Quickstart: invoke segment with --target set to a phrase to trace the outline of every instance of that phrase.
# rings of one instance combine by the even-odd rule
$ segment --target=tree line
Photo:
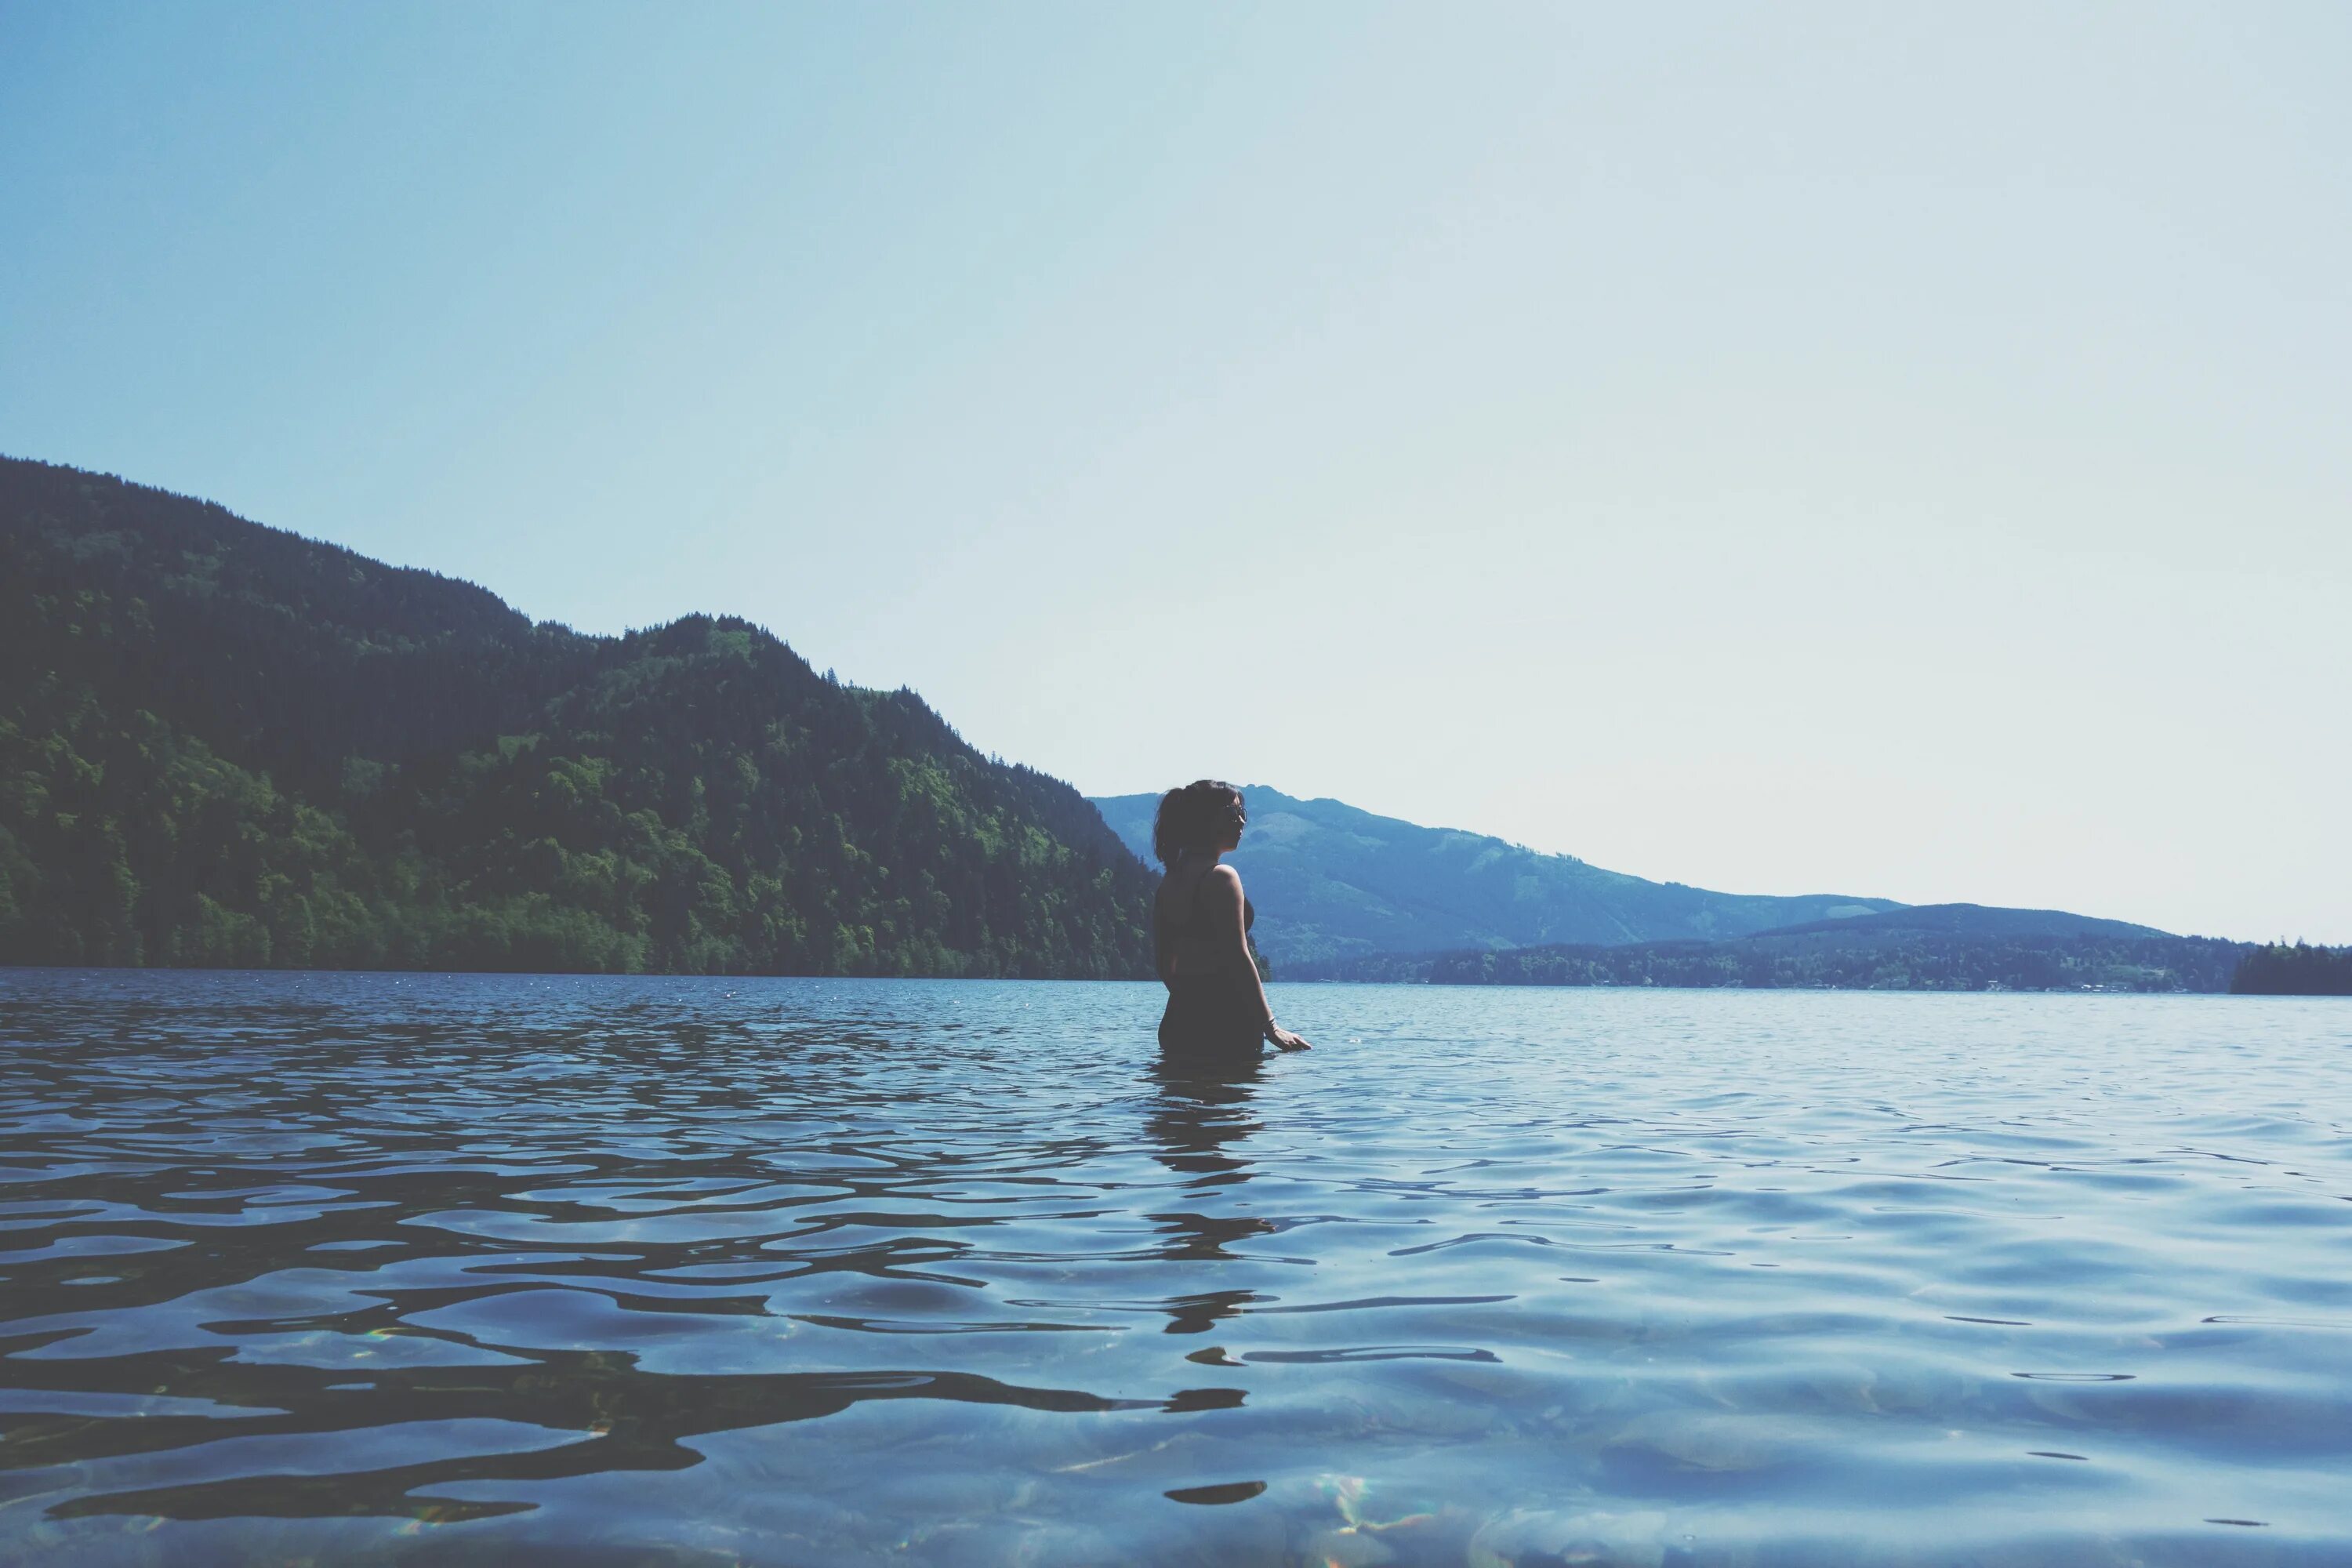
[[[1287,968],[1287,978],[1451,984],[1876,989],[1880,990],[2225,992],[2252,950],[2246,944],[2204,938],[1908,933],[1864,943],[1763,936],[1714,942],[1640,943],[1619,946],[1549,946],[1364,958]]]
[[[2352,995],[2352,947],[2312,946],[2299,941],[2292,945],[2278,942],[2263,945],[2250,951],[2233,976],[2230,987],[2232,993],[2249,994]]]

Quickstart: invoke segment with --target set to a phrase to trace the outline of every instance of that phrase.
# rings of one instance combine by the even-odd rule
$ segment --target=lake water
[[[1282,1015],[1318,1045],[1238,1083],[1171,1084],[1153,1075],[1156,985],[0,972],[0,1560],[84,1564],[338,1562],[859,1564],[2168,1564],[2352,1563],[2352,1005],[2282,999],[1278,986]]]

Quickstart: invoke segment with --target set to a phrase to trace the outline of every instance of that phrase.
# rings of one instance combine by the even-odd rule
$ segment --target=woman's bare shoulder
[[[1238,871],[1233,867],[1222,863],[1213,867],[1204,876],[1202,883],[1219,896],[1237,899],[1241,896],[1242,883]]]

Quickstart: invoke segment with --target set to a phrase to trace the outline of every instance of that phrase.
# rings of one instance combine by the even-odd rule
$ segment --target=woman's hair
[[[1154,821],[1152,841],[1155,857],[1164,865],[1171,863],[1178,853],[1186,850],[1206,850],[1221,847],[1236,816],[1244,809],[1241,791],[1223,781],[1203,779],[1163,794]]]

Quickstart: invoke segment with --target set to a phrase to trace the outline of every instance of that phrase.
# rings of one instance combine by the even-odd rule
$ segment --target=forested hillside
[[[1864,915],[1900,907],[1891,900],[1837,895],[1767,896],[1730,894],[1604,870],[1571,856],[1539,853],[1492,837],[1416,825],[1327,799],[1303,800],[1263,785],[1244,786],[1251,819],[1241,847],[1233,857],[1260,912],[1255,934],[1279,973],[1288,976],[1306,964],[1451,947],[1506,948],[1549,942],[1613,943],[1656,940],[1724,937],[1828,917]],[[1096,797],[1105,818],[1139,856],[1148,856],[1155,795]]]
[[[532,623],[483,589],[241,521],[216,506],[63,468],[0,458],[0,963],[1104,976],[1149,974],[1148,876],[1078,794],[1055,779],[982,757],[910,692],[881,693],[836,685],[756,626],[699,617],[614,639]]]
[[[2281,942],[2265,944],[2251,951],[2232,980],[2231,990],[2236,994],[2285,995],[2352,995],[2352,947],[2315,947],[2298,942],[2291,945]]]
[[[2053,911],[1944,904],[1838,921],[1816,922],[1718,942],[1666,942],[1603,946],[1553,944],[1503,952],[1469,951],[1380,957],[1300,967],[1292,978],[1475,984],[1943,990],[2106,990],[2215,993],[2231,989],[2232,975],[2252,950],[2247,944],[2207,938],[2173,936],[2144,927]]]

